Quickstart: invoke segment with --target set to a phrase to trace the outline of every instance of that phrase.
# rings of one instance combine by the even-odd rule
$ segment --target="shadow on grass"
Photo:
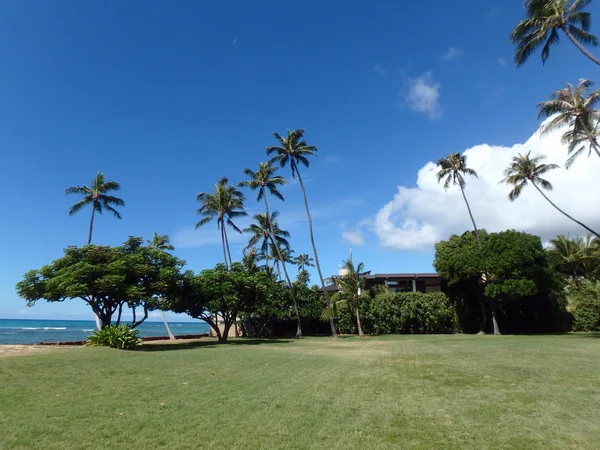
[[[286,344],[292,342],[292,340],[286,339],[253,339],[237,338],[221,344],[216,340],[201,340],[190,342],[164,341],[160,344],[154,343],[147,343],[135,349],[135,351],[144,351],[148,352],[163,351],[180,350],[200,348],[214,348],[218,346],[226,346],[230,345],[235,346],[248,345],[279,344]]]

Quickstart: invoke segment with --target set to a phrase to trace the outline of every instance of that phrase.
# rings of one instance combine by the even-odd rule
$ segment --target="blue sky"
[[[5,1],[0,19],[0,135],[2,151],[0,261],[0,318],[89,318],[89,309],[76,300],[26,309],[13,290],[23,273],[61,256],[63,247],[86,243],[89,210],[70,218],[67,211],[77,198],[64,196],[66,186],[89,184],[98,169],[122,185],[121,197],[126,201],[122,222],[106,215],[97,218],[93,243],[115,245],[130,235],[150,237],[153,231],[169,234],[177,247],[176,253],[194,270],[210,267],[223,259],[216,224],[194,233],[197,192],[210,190],[219,177],[228,176],[234,183],[242,179],[242,170],[266,160],[265,148],[274,142],[271,132],[304,127],[307,141],[319,148],[319,155],[303,173],[314,218],[316,238],[324,272],[332,275],[347,256],[349,241],[355,242],[353,256],[375,272],[431,272],[432,245],[411,245],[411,233],[400,235],[407,243],[388,243],[374,222],[401,187],[416,189],[419,169],[451,152],[461,152],[481,144],[508,147],[528,141],[538,125],[535,105],[566,83],[596,74],[598,70],[564,39],[543,68],[538,54],[521,69],[514,68],[508,35],[522,15],[521,2],[465,0],[458,9],[452,1],[349,3],[307,1],[286,6],[283,2],[159,2],[146,1],[82,2],[39,2]],[[281,212],[281,224],[292,233],[292,245],[296,253],[309,252],[309,238],[298,184],[292,183],[282,190],[287,202],[271,204]],[[464,206],[450,206],[443,216],[459,216],[456,233],[466,229]],[[249,192],[246,207],[251,214],[262,210]],[[246,237],[234,239],[232,251],[239,258]],[[402,208],[394,210],[393,219],[402,223]],[[597,4],[589,10],[598,15]]]

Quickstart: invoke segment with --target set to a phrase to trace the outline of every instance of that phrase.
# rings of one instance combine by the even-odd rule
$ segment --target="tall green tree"
[[[299,129],[293,131],[288,129],[286,138],[281,136],[277,133],[272,133],[280,145],[267,147],[267,155],[275,154],[269,163],[278,162],[282,168],[289,164],[291,169],[292,177],[298,179],[303,196],[309,227],[309,233],[317,270],[325,299],[329,313],[329,319],[332,337],[337,338],[337,334],[331,309],[331,305],[328,293],[325,287],[325,282],[320,265],[316,246],[314,238],[313,227],[305,189],[298,165],[300,164],[307,168],[310,164],[308,158],[315,155],[318,149],[314,146],[309,146],[304,139],[305,130]]]
[[[239,183],[240,186],[245,187],[257,192],[257,201],[263,200],[265,208],[265,218],[269,227],[270,236],[272,243],[278,242],[284,243],[276,238],[277,234],[273,221],[278,213],[270,214],[269,204],[267,198],[267,192],[280,200],[285,201],[283,195],[279,192],[278,188],[287,182],[284,178],[275,174],[278,169],[270,163],[261,162],[256,172],[248,168],[244,169],[244,173],[249,179]],[[302,337],[302,329],[299,311],[295,294],[291,280],[288,274],[286,266],[284,265],[284,272],[287,284],[290,292],[297,321],[297,337]],[[264,241],[261,247],[262,253],[268,256],[269,252],[268,243]],[[279,260],[283,260],[279,244],[274,246]],[[284,238],[286,248],[289,248],[289,243],[285,240],[290,234],[286,232],[288,236],[279,234]],[[267,271],[268,269],[268,259],[267,261]]]
[[[240,263],[235,263],[228,268],[222,264],[217,264],[214,268],[205,270],[197,275],[190,271],[186,272],[178,290],[174,291],[162,301],[162,306],[177,313],[186,313],[192,317],[203,320],[211,326],[216,334],[220,343],[226,343],[231,327],[235,325],[238,318],[242,313],[254,311],[264,303],[271,292],[275,290],[273,278],[263,271],[249,271]],[[222,318],[223,329],[219,326]]]
[[[222,177],[217,183],[214,188],[214,193],[200,192],[195,199],[201,202],[201,207],[197,209],[197,214],[205,217],[195,224],[197,229],[216,218],[217,226],[221,233],[223,252],[226,267],[228,268],[232,263],[227,234],[227,225],[237,232],[241,234],[242,230],[237,227],[233,221],[234,219],[247,216],[243,204],[245,199],[242,193],[233,186],[228,184],[228,178]]]
[[[559,31],[563,31],[568,38],[583,54],[596,64],[600,65],[600,61],[587,50],[583,45],[598,46],[598,40],[596,36],[590,33],[591,21],[591,14],[582,10],[591,3],[591,0],[525,0],[525,10],[527,18],[518,23],[511,35],[511,41],[516,47],[514,59],[517,67],[525,63],[538,48],[542,47],[542,62],[545,63],[549,56],[551,47],[560,41]]]
[[[170,240],[168,235],[163,235],[153,232],[152,240],[147,240],[147,242],[153,249],[166,252],[167,251],[174,251],[174,246],[170,244]],[[161,314],[168,336],[170,340],[175,340],[175,337],[172,332],[168,324],[165,313],[161,309]]]
[[[474,218],[468,201],[465,192],[466,183],[464,179],[464,175],[471,175],[478,178],[476,171],[468,167],[467,166],[467,157],[458,153],[453,153],[439,160],[438,163],[440,170],[436,173],[438,183],[444,180],[444,189],[447,190],[451,184],[459,186],[469,214],[472,223],[479,248],[482,248],[476,223]]]
[[[305,271],[307,267],[314,267],[314,259],[307,254],[300,254],[295,259],[295,263],[298,267],[298,269],[299,273]]]
[[[357,323],[358,335],[362,337],[364,335],[360,318],[360,307],[359,303],[363,292],[365,288],[365,280],[363,275],[365,267],[362,261],[355,266],[351,260],[348,260],[343,262],[342,268],[345,274],[335,279],[342,293],[345,294],[353,300]]]
[[[553,93],[550,100],[542,102],[538,105],[538,118],[552,118],[549,122],[540,128],[543,134],[567,127],[567,132],[563,134],[563,142],[571,144],[569,148],[569,153],[574,152],[585,137],[590,146],[600,158],[600,147],[597,141],[597,124],[600,119],[600,112],[594,108],[600,99],[600,88],[588,93],[594,82],[586,79],[581,79],[575,88],[570,83],[564,88]],[[567,168],[573,163],[574,159],[582,153],[583,149],[579,148],[567,161]]]
[[[545,155],[539,155],[531,158],[531,151],[524,155],[519,154],[513,158],[511,163],[504,173],[505,177],[501,182],[513,187],[508,196],[511,201],[515,201],[520,195],[522,191],[529,183],[555,208],[565,216],[595,235],[600,236],[593,230],[581,222],[575,219],[560,208],[548,198],[544,191],[551,191],[553,188],[552,183],[541,177],[546,173],[559,167],[557,164],[546,164],[540,163],[545,159]]]
[[[95,212],[102,214],[104,210],[111,212],[116,218],[121,219],[121,215],[114,207],[125,207],[125,202],[121,199],[108,194],[110,191],[119,191],[120,187],[119,183],[112,181],[106,181],[103,173],[98,172],[92,182],[91,186],[76,186],[67,188],[65,194],[75,194],[83,196],[84,198],[70,208],[69,215],[74,215],[87,205],[91,205],[92,209],[87,245],[91,244]]]

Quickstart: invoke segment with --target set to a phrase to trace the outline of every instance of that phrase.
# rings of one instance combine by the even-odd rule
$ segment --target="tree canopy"
[[[181,286],[165,298],[162,304],[163,308],[179,313],[186,313],[192,317],[205,321],[213,328],[220,342],[226,342],[231,328],[235,323],[240,313],[251,311],[259,306],[274,289],[275,282],[271,276],[262,271],[248,270],[242,263],[233,263],[229,269],[223,264],[218,264],[214,268],[205,270],[198,274],[188,271],[184,274]],[[219,326],[219,321],[223,321],[223,330]]]
[[[37,270],[33,270],[25,274],[23,280],[16,285],[18,295],[26,300],[30,307],[40,300],[51,302],[61,302],[67,299],[80,299],[87,303],[99,318],[103,328],[110,325],[114,314],[118,312],[117,324],[120,322],[123,306],[131,307],[133,314],[132,327],[136,327],[146,319],[149,311],[155,309],[159,298],[172,292],[180,281],[183,261],[163,251],[142,245],[143,238],[131,237],[124,244],[115,247],[88,245],[82,247],[69,247],[64,250],[64,256]],[[136,312],[141,308],[143,315],[138,321]]]

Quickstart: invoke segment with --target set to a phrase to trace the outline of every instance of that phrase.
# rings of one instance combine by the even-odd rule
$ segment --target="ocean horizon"
[[[97,328],[94,320],[58,320],[46,319],[42,320],[28,319],[0,319],[0,345],[31,344],[42,342],[66,342],[87,340],[88,336]],[[180,335],[201,334],[209,332],[209,326],[204,322],[198,321],[196,322],[168,322],[172,332],[175,336]],[[140,337],[154,337],[167,336],[167,332],[163,321],[153,322],[146,321],[138,327]]]

